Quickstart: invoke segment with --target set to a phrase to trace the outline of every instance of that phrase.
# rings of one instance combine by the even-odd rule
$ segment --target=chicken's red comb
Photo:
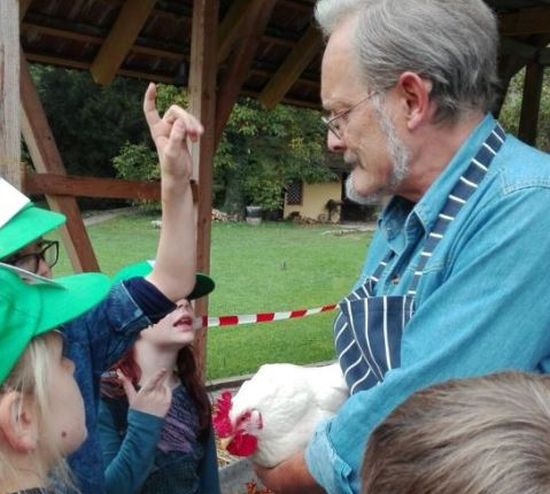
[[[232,394],[228,391],[224,391],[217,399],[215,403],[215,413],[213,417],[213,426],[219,438],[225,438],[231,436],[233,429],[229,416],[232,406]]]

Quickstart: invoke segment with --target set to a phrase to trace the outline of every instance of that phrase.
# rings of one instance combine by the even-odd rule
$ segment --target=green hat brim
[[[145,261],[126,266],[116,273],[113,278],[113,283],[116,283],[136,277],[145,277],[151,273],[153,269],[154,261]],[[189,300],[197,299],[207,295],[215,289],[215,283],[212,278],[202,273],[197,273],[195,285],[191,293],[185,298]]]
[[[0,264],[0,304],[5,303],[4,310],[0,306],[0,314],[4,319],[0,320],[0,345],[2,349],[2,358],[0,362],[0,384],[5,380],[33,338],[57,328],[71,321],[97,305],[107,294],[111,286],[111,281],[107,276],[97,273],[87,273],[59,278],[52,281],[44,281],[39,277],[34,278],[37,281],[23,281],[15,270]]]
[[[37,207],[31,204],[18,213],[5,225],[0,230],[0,259],[3,259],[18,251],[24,247],[65,223],[66,219],[64,215]]]

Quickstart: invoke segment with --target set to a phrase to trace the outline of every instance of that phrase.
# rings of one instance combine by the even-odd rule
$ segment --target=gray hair
[[[373,432],[369,441],[362,470],[363,494],[402,494],[416,492],[435,494],[518,494],[544,494],[550,492],[550,377],[516,372],[509,372],[472,379],[451,381],[417,392],[390,414]]]
[[[356,17],[355,38],[359,69],[367,87],[375,91],[384,92],[394,86],[403,72],[412,71],[432,83],[431,99],[437,103],[436,121],[456,121],[471,110],[489,111],[494,104],[498,86],[497,64],[498,36],[496,17],[487,5],[481,0],[319,0],[316,7],[316,18],[327,37],[347,18]]]

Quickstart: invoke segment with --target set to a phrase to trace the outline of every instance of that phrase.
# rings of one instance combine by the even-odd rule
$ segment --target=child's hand
[[[167,379],[169,374],[166,369],[161,369],[148,380],[144,384],[140,390],[136,391],[130,379],[119,369],[117,369],[117,377],[121,382],[128,399],[129,407],[135,410],[162,418],[165,417],[170,407],[172,398],[172,392],[167,383]]]
[[[192,174],[192,161],[187,140],[194,142],[198,141],[204,130],[200,122],[193,116],[175,104],[169,108],[161,119],[156,107],[156,86],[152,83],[148,86],[145,96],[143,106],[146,119],[159,156],[162,177],[170,176],[178,179],[189,180]]]

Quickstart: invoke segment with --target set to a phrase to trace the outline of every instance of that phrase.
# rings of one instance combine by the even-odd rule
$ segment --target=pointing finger
[[[143,104],[143,109],[148,125],[151,127],[156,124],[161,120],[158,112],[156,106],[156,86],[154,83],[150,83],[146,91]]]
[[[119,369],[117,369],[116,372],[118,378],[122,385],[127,397],[130,403],[136,395],[136,391],[130,379]]]

